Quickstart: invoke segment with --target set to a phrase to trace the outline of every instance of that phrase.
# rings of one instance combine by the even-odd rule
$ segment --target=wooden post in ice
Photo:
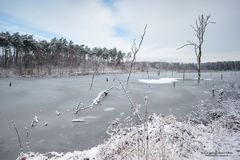
[[[220,101],[222,101],[223,97],[224,90],[222,89],[221,88],[218,92]]]
[[[160,69],[159,68],[158,75],[159,77],[161,73]]]
[[[183,70],[183,82],[185,79],[185,67]]]
[[[174,89],[175,88],[175,84],[176,85],[174,80],[173,85]]]
[[[212,95],[214,98],[215,94],[215,90],[216,89],[212,88]]]

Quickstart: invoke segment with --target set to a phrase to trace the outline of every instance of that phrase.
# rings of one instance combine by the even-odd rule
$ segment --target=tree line
[[[167,71],[175,71],[180,72],[184,70],[189,71],[194,71],[198,68],[197,63],[179,63],[157,62],[136,62],[137,70],[142,71],[147,71],[148,68],[153,69]],[[202,70],[221,71],[240,71],[240,61],[223,61],[221,62],[209,62],[203,63],[201,64],[201,68]]]
[[[34,69],[39,73],[45,72],[47,74],[51,74],[52,70],[57,68],[61,74],[64,69],[68,68],[69,72],[74,71],[73,69],[80,69],[80,73],[86,73],[89,71],[93,71],[96,65],[102,64],[102,66],[106,66],[113,67],[119,66],[120,69],[127,70],[130,64],[129,60],[131,57],[131,52],[127,53],[127,54],[115,48],[111,49],[94,47],[95,48],[89,48],[88,46],[75,44],[71,41],[68,41],[64,38],[53,38],[49,41],[43,40],[38,41],[31,35],[26,34],[22,35],[17,32],[17,33],[10,34],[9,32],[0,32],[0,67],[6,69],[15,69],[16,74],[33,74]],[[134,62],[134,71],[147,71],[152,69],[163,70],[167,71],[170,70],[179,71],[186,70],[190,70],[192,71],[197,69],[197,63],[179,63],[157,62]],[[240,71],[240,61],[227,61],[225,62],[210,62],[201,64],[201,69],[206,70],[212,70],[214,71],[221,70],[225,71],[230,70]]]
[[[129,53],[127,54],[115,48],[111,49],[105,48],[96,48],[98,47],[90,48],[85,45],[81,45],[75,44],[70,40],[69,42],[64,38],[54,38],[49,41],[43,40],[38,41],[32,37],[33,35],[26,34],[22,35],[17,32],[17,33],[10,34],[9,32],[0,32],[0,66],[6,69],[13,68],[18,70],[19,74],[24,74],[25,70],[31,71],[36,68],[39,73],[45,68],[51,75],[51,68],[61,68],[59,69],[67,68],[77,68],[81,67],[81,72],[85,72],[87,68],[94,65],[96,62],[101,63],[105,65],[120,65],[123,61],[124,57],[128,57],[131,55]]]

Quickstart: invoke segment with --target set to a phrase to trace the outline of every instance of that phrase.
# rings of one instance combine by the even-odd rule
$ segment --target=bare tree
[[[136,43],[136,39],[133,40],[133,44],[131,48],[133,56],[133,58],[131,62],[129,73],[127,80],[127,84],[128,84],[129,79],[131,75],[132,69],[134,64],[135,58],[136,60],[136,55],[139,51],[143,41],[144,37],[146,33],[147,23],[144,28],[143,35],[142,33],[141,39],[138,45]]]
[[[197,38],[197,42],[195,43],[196,42],[187,41],[187,43],[177,49],[179,49],[183,48],[187,46],[192,46],[194,47],[195,55],[196,53],[197,63],[198,79],[198,83],[200,83],[201,71],[201,61],[202,51],[202,47],[204,40],[204,36],[207,26],[212,23],[212,24],[216,24],[214,23],[216,22],[210,21],[210,15],[204,16],[203,14],[199,16],[198,19],[195,20],[195,26],[191,25],[191,28],[194,30],[196,38]]]

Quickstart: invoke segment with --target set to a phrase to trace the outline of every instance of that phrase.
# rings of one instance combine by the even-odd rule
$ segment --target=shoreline
[[[90,72],[81,73],[83,72],[66,73],[60,74],[61,73],[45,74],[40,74],[42,75],[34,74],[23,74],[25,75],[13,74],[14,73],[8,74],[0,73],[0,79],[17,78],[56,78],[71,77],[86,76],[93,75],[94,71],[90,71]],[[124,70],[114,70],[116,71],[111,71],[96,73],[96,75],[103,75],[112,74],[113,72],[116,74],[125,74],[129,73],[128,71]],[[210,70],[203,70],[202,73],[207,73],[212,74],[230,72],[235,73],[235,74],[240,72],[240,71],[224,71],[218,70],[220,71],[214,71],[214,72]],[[172,71],[168,70],[170,71],[161,71],[161,73],[172,73],[183,74],[182,72],[178,71]],[[197,75],[197,71],[193,70],[189,71],[184,72],[184,74],[192,73],[196,73]],[[145,71],[135,71],[131,73],[148,73]],[[151,70],[153,71],[149,71],[149,73],[154,73],[154,71],[157,75],[158,71],[159,70]]]

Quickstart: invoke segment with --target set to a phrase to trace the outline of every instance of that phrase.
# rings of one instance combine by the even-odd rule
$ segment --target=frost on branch
[[[80,111],[85,110],[91,108],[95,108],[97,104],[99,104],[103,98],[107,96],[109,93],[109,92],[113,87],[113,86],[109,88],[100,92],[99,92],[98,96],[94,99],[93,98],[92,103],[86,106],[80,102],[76,108],[75,114],[76,114]],[[82,107],[79,106],[81,105]]]

